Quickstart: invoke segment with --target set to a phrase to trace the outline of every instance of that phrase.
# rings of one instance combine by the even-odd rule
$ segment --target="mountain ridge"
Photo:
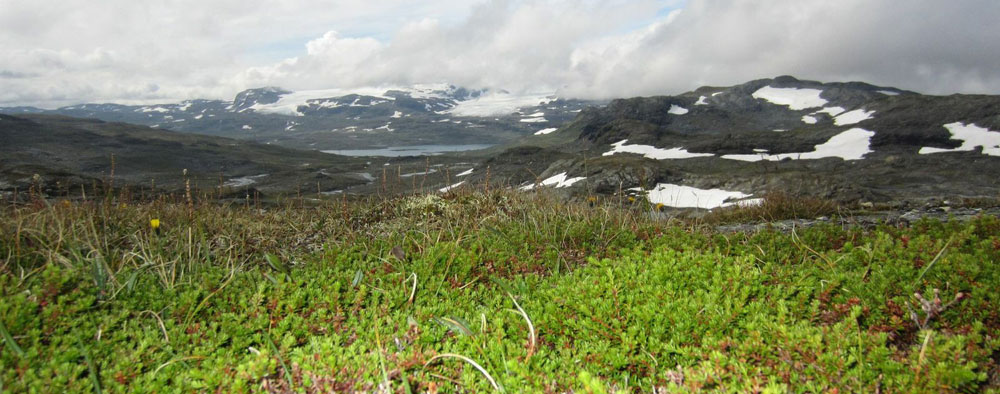
[[[726,87],[703,87],[674,96],[635,97],[612,100],[605,105],[554,99],[519,108],[510,115],[492,117],[456,116],[442,97],[418,92],[387,91],[373,96],[358,94],[319,99],[270,87],[245,96],[242,115],[279,130],[278,137],[290,139],[280,145],[318,150],[316,138],[350,139],[360,133],[387,136],[387,143],[404,144],[417,133],[410,127],[426,127],[448,143],[482,143],[483,131],[507,130],[507,141],[485,151],[441,155],[425,162],[417,158],[385,160],[390,164],[408,168],[408,174],[422,174],[433,187],[448,190],[455,184],[448,171],[462,172],[464,184],[492,181],[527,189],[550,186],[558,193],[578,199],[591,194],[632,194],[671,206],[669,192],[698,194],[706,190],[718,190],[750,200],[774,192],[845,201],[885,201],[943,196],[997,196],[997,187],[992,175],[1000,171],[1000,97],[987,95],[932,96],[859,82],[822,83],[783,76]],[[343,126],[351,131],[313,133],[307,130],[311,115],[357,120],[370,115],[379,127]],[[158,114],[179,109],[203,111],[215,101],[191,102],[171,107],[147,106],[129,113]],[[307,105],[295,107],[300,116],[259,115],[262,106],[278,107],[299,101]],[[473,100],[488,100],[491,92],[450,90]],[[352,193],[377,193],[381,189],[367,176],[369,183],[352,189]],[[384,158],[366,158],[365,172],[387,172],[371,162]],[[77,110],[98,108],[114,112],[126,111],[121,106],[80,106]],[[261,142],[278,144],[279,139],[268,138]],[[423,115],[398,109],[407,106]],[[734,204],[735,200],[722,199],[720,204]],[[442,171],[427,169],[432,163]],[[257,133],[255,125],[245,132]]]
[[[360,149],[393,146],[441,144],[505,144],[547,128],[561,126],[573,118],[577,111],[596,102],[561,99],[551,94],[514,95],[503,90],[471,89],[444,84],[402,87],[292,91],[274,87],[248,89],[238,93],[233,100],[187,100],[179,103],[143,105],[81,104],[50,110],[28,107],[0,108],[0,111],[16,115],[36,113],[100,119],[111,122],[123,122],[170,130],[242,139],[303,149],[328,150]],[[542,118],[527,116],[543,112]]]
[[[897,198],[914,198],[935,195],[997,196],[996,182],[990,174],[1000,171],[1000,158],[991,153],[1000,145],[1000,97],[984,95],[929,96],[903,90],[860,83],[824,83],[784,77],[761,79],[729,87],[705,87],[675,96],[640,97],[614,100],[605,106],[586,109],[571,123],[551,133],[522,141],[517,145],[574,155],[575,159],[554,159],[535,177],[518,174],[514,166],[498,172],[509,174],[512,183],[526,185],[566,176],[586,179],[560,191],[565,194],[612,193],[633,188],[634,194],[650,195],[658,185],[693,187],[703,190],[731,190],[757,196],[773,191],[840,200],[888,201]]]

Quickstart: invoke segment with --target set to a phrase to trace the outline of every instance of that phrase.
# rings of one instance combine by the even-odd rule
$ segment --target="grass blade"
[[[14,351],[19,357],[24,357],[24,352],[18,345],[14,340],[6,328],[2,320],[0,320],[0,334],[8,345],[8,347]]]
[[[537,338],[537,334],[534,327],[532,322],[529,317],[516,300],[512,294],[508,292],[507,294],[510,298],[514,304],[518,311],[525,320],[528,326],[529,330],[529,344],[530,342],[528,357],[530,358],[533,354],[536,348]]]
[[[290,389],[294,389],[291,373],[287,365],[284,360],[281,356],[279,351],[276,345],[271,337],[269,333],[265,334],[272,351],[278,359],[281,365],[284,372],[285,377]]]
[[[102,390],[100,382],[100,378],[98,374],[97,368],[91,357],[90,350],[86,347],[85,347],[81,341],[78,345],[82,352],[86,363],[88,368],[88,373],[93,385],[94,391],[97,394],[101,394]]]
[[[440,354],[433,357],[424,364],[424,369],[430,364],[439,359],[446,358],[456,358],[464,361],[468,363],[478,370],[489,382],[496,390],[502,393],[505,391],[487,371],[480,365],[468,357],[456,354],[447,353],[445,354]]]
[[[467,336],[473,336],[474,332],[470,329],[468,323],[460,318],[444,317],[434,319],[434,320],[445,326],[455,333]]]

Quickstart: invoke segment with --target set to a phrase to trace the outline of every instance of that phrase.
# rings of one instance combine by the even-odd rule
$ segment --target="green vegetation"
[[[152,202],[139,204],[58,201],[3,208],[0,222],[0,392],[190,392],[194,391],[397,392],[683,392],[699,390],[730,392],[900,392],[994,391],[1000,387],[1000,218],[984,216],[965,223],[920,221],[908,228],[844,229],[829,224],[795,231],[722,234],[600,201],[569,203],[546,194],[462,191],[442,196],[412,196],[388,200],[328,201],[307,207],[299,200],[267,207]]]

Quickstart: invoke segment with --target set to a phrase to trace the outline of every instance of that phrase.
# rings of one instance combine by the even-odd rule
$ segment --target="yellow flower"
[[[159,229],[160,225],[160,220],[158,219],[151,219],[150,222],[150,227],[155,230]]]
[[[634,196],[629,196],[628,201],[631,202],[635,202],[636,200]]]
[[[664,204],[662,203],[658,203],[655,205],[656,211],[662,211],[664,207]]]

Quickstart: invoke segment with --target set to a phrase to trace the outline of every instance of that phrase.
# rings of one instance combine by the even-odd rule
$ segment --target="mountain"
[[[313,193],[337,190],[370,183],[370,176],[365,173],[366,164],[362,160],[312,151],[304,151],[246,141],[158,130],[143,126],[53,115],[0,115],[0,178],[0,191],[9,196],[16,189],[23,192],[34,186],[53,196],[79,196],[81,186],[92,191],[95,184],[111,184],[149,190],[154,184],[158,190],[179,190],[183,188],[185,178],[192,182],[192,187],[242,197],[249,190],[268,193],[293,191],[303,189]]]
[[[1000,96],[979,95],[928,96],[908,91],[859,83],[823,83],[786,77],[758,80],[731,87],[706,87],[675,96],[644,97],[614,100],[606,106],[585,109],[572,123],[548,134],[528,138],[481,165],[490,165],[494,176],[504,176],[510,183],[533,189],[535,181],[573,195],[626,192],[646,195],[653,201],[669,205],[710,207],[752,200],[772,191],[846,201],[889,201],[935,197],[999,197],[996,176],[1000,171]],[[517,163],[529,157],[534,159],[530,171]]]
[[[243,92],[232,102],[201,100],[152,106],[80,105],[47,112],[23,107],[17,115],[0,118],[0,131],[5,142],[0,150],[0,190],[30,185],[33,173],[49,174],[83,183],[108,177],[111,153],[115,154],[119,175],[138,185],[151,179],[177,187],[183,167],[199,175],[202,188],[227,183],[269,191],[314,190],[360,194],[445,190],[459,184],[508,185],[526,190],[548,188],[572,198],[600,195],[641,196],[669,206],[710,208],[735,204],[751,204],[770,192],[851,202],[919,202],[931,198],[1000,198],[996,176],[1000,171],[1000,96],[978,95],[933,96],[857,82],[825,83],[785,76],[726,87],[705,87],[674,96],[636,97],[601,103],[559,99],[545,95],[520,96],[486,90],[472,91],[445,85],[399,89],[293,92],[270,87]],[[431,144],[499,144],[487,150],[418,157],[380,157],[350,158],[322,153],[317,150],[380,146]],[[170,121],[170,131],[121,123],[66,118],[53,112],[142,123]]]
[[[562,99],[550,94],[517,95],[501,90],[473,90],[444,84],[407,87],[303,91],[295,92],[273,87],[251,89],[238,93],[232,101],[214,100],[191,100],[180,103],[137,106],[110,104],[84,104],[46,110],[30,107],[0,108],[0,114],[48,114],[129,123],[167,130],[227,137],[302,149],[337,150],[424,145],[496,144],[510,143],[544,129],[562,126],[570,121],[585,107],[604,103]]]

